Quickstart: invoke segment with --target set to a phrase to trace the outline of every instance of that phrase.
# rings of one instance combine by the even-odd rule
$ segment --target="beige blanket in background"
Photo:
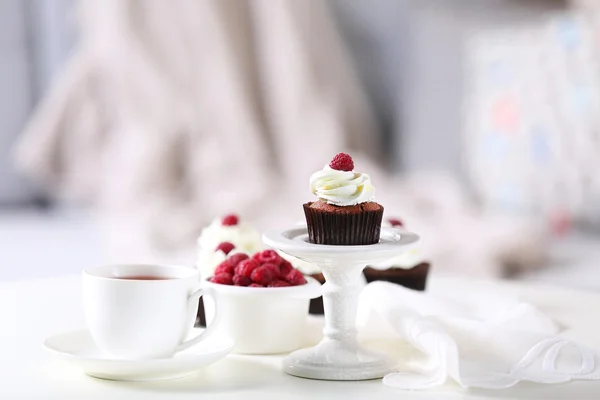
[[[446,178],[421,178],[402,182],[394,180],[368,160],[377,159],[379,144],[372,117],[324,0],[181,0],[177,1],[83,0],[80,4],[80,42],[61,77],[30,121],[18,145],[17,158],[20,167],[44,183],[52,193],[70,202],[90,204],[97,211],[111,244],[129,258],[147,258],[154,248],[173,250],[191,247],[201,228],[216,216],[234,211],[255,222],[262,229],[287,226],[303,218],[301,204],[312,198],[307,187],[308,176],[341,150],[349,150],[355,157],[357,169],[372,174],[379,201],[386,206],[387,214],[401,216],[428,239],[431,256],[448,265],[449,251],[461,250],[450,265],[482,275],[500,273],[500,254],[514,249],[472,211],[460,188]],[[469,228],[468,237],[458,239],[456,227]],[[459,240],[478,239],[470,251]],[[506,236],[514,239],[512,225]]]

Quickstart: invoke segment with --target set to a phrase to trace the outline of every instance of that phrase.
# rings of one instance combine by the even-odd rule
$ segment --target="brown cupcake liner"
[[[383,206],[376,210],[368,210],[348,213],[325,211],[310,207],[311,202],[303,205],[308,228],[309,240],[311,243],[328,245],[366,245],[378,243],[380,238],[381,225],[383,216]]]
[[[375,281],[386,281],[398,284],[405,287],[416,290],[425,290],[426,286],[428,273],[431,265],[427,262],[422,262],[410,269],[405,269],[393,267],[388,269],[382,270],[367,267],[363,272],[368,283]]]

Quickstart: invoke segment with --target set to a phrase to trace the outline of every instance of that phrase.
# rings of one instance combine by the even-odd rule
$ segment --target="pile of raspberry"
[[[217,267],[214,275],[210,280],[211,282],[228,285],[255,287],[284,287],[301,285],[307,283],[302,273],[293,267],[291,263],[284,259],[275,251],[270,249],[254,254],[251,259],[248,255],[241,253],[237,253],[230,256]]]

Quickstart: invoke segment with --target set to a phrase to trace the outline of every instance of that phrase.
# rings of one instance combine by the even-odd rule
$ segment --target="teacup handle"
[[[189,307],[195,307],[198,303],[200,296],[209,295],[214,298],[214,317],[210,325],[201,333],[193,338],[183,342],[174,350],[177,352],[185,350],[197,344],[207,338],[214,333],[221,321],[221,316],[218,310],[218,304],[217,293],[212,288],[204,287],[193,292],[189,297]]]

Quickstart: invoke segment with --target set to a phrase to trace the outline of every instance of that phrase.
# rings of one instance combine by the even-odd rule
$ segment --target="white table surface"
[[[174,399],[279,399],[298,398],[347,399],[351,398],[372,399],[567,399],[600,399],[600,381],[578,382],[556,385],[541,385],[525,383],[503,390],[465,390],[451,383],[437,389],[417,392],[406,392],[383,386],[380,380],[356,382],[335,382],[307,380],[286,375],[280,369],[281,356],[251,356],[231,355],[215,364],[190,376],[176,380],[148,383],[131,383],[106,381],[88,377],[78,370],[46,353],[41,346],[46,337],[59,333],[84,328],[79,276],[0,283],[0,399]],[[532,302],[565,326],[564,336],[595,348],[600,348],[600,295],[588,292],[537,286],[527,286],[497,282],[434,277],[429,284],[429,291],[442,291],[448,288],[463,287],[465,291],[474,284],[492,289],[518,293],[524,299]],[[381,342],[370,344],[382,346]]]

